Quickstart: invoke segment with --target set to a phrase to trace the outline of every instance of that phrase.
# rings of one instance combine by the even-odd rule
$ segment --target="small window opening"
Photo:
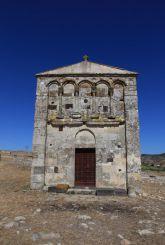
[[[72,109],[73,108],[73,104],[66,104],[65,107],[65,109]]]
[[[108,112],[108,106],[103,106],[103,110],[104,112]]]
[[[57,105],[54,105],[50,104],[52,105],[48,105],[48,109],[53,110],[57,110]]]
[[[58,173],[58,167],[56,165],[54,168],[54,173]]]
[[[84,99],[84,103],[87,103],[89,101],[86,99]]]
[[[63,131],[63,126],[61,124],[59,127],[59,131]]]

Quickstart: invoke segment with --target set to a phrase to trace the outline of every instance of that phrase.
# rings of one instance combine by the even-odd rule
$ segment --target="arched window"
[[[57,83],[53,83],[49,85],[49,91],[48,89],[49,93],[49,97],[57,97],[59,92],[59,87]]]
[[[112,99],[112,103],[113,113],[115,116],[122,117],[124,116],[124,89],[123,84],[117,83],[114,86],[114,87]]]
[[[63,90],[63,95],[66,96],[74,96],[75,90],[74,85],[71,83],[66,83],[68,84],[64,85]]]
[[[51,111],[56,111],[58,110],[59,100],[58,96],[59,94],[59,87],[58,83],[53,83],[49,85],[48,90],[48,100],[49,98],[48,109]]]
[[[79,89],[79,96],[83,97],[86,96],[91,96],[92,92],[91,89],[92,91],[91,86],[92,85],[88,83],[88,82],[82,82],[81,84],[80,82]]]
[[[108,90],[109,90],[107,85],[103,83],[101,83],[97,85],[96,88],[96,96],[99,97],[107,97],[108,95]]]
[[[121,84],[115,84],[114,87],[114,91],[113,96],[116,100],[121,101],[123,101],[123,95],[124,97],[123,93],[124,89],[123,90],[123,85]]]

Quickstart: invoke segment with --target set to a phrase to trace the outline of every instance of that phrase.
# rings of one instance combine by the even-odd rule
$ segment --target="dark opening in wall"
[[[86,99],[84,99],[84,103],[87,103],[89,101]]]
[[[57,110],[57,105],[48,105],[48,109],[53,110]]]
[[[58,173],[58,167],[56,165],[54,168],[54,173]]]
[[[103,112],[108,112],[108,106],[103,106]]]
[[[73,104],[65,104],[65,109],[72,109],[73,108]]]
[[[59,131],[63,131],[63,126],[61,124],[59,127]]]

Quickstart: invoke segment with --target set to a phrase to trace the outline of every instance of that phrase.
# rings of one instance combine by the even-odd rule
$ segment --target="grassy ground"
[[[151,166],[143,164],[141,169],[143,170],[141,171],[149,171],[147,170],[154,171],[159,171],[157,172],[165,171],[165,167],[157,166]]]

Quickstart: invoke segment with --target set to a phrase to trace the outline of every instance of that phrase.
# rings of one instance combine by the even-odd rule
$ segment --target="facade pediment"
[[[135,72],[129,71],[121,68],[105,65],[100,64],[88,61],[83,61],[72,65],[66,66],[59,68],[57,68],[43,72],[36,74],[36,76],[47,76],[51,75],[68,74],[107,74],[126,75],[137,75],[137,73]]]

